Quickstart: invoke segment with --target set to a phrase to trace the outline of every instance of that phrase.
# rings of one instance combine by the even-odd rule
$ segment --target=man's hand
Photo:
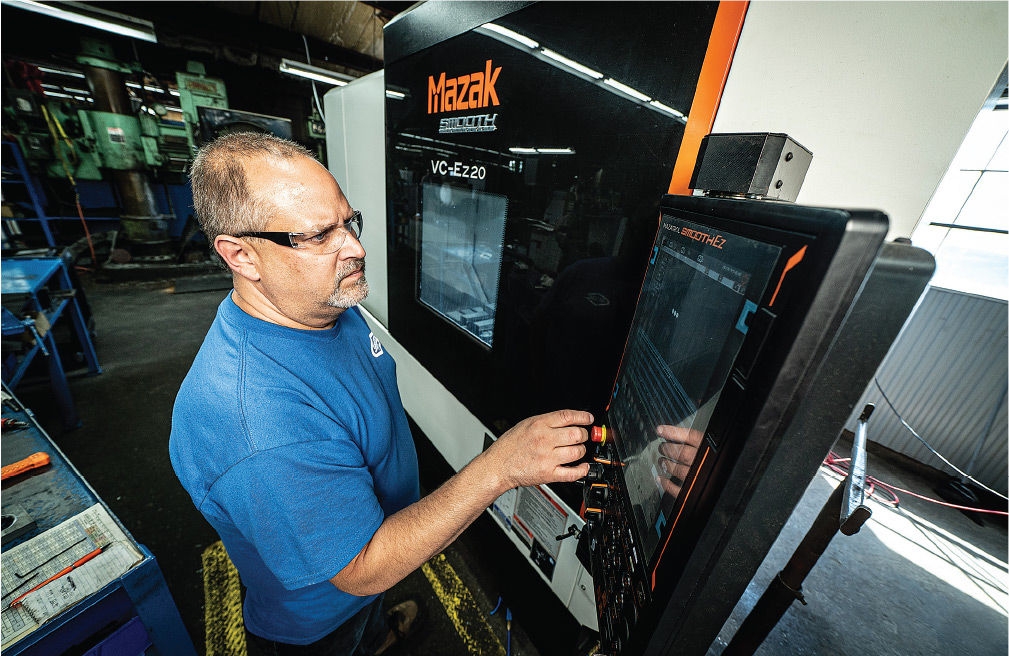
[[[675,497],[679,495],[690,468],[697,454],[698,448],[703,438],[703,434],[698,430],[665,425],[661,425],[656,428],[656,434],[663,440],[658,447],[658,457],[657,468],[659,472],[658,482],[667,493]]]
[[[503,493],[512,488],[554,482],[571,482],[583,477],[589,472],[587,462],[577,466],[564,466],[583,457],[588,436],[585,426],[594,422],[589,412],[563,410],[526,419],[501,436],[495,443],[430,495],[386,518],[369,542],[331,581],[344,592],[360,596],[375,594],[387,590],[448,545],[478,516]]]
[[[573,482],[585,476],[589,470],[586,462],[573,467],[566,464],[583,458],[586,452],[587,430],[583,427],[592,424],[593,416],[586,411],[561,410],[525,419],[501,436],[483,455],[486,465],[501,483],[501,492],[517,487],[534,485],[552,482]]]

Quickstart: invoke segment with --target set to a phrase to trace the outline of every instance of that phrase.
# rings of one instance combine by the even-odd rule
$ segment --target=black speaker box
[[[812,153],[785,134],[775,133],[725,133],[707,135],[702,141],[690,187],[712,196],[735,196],[749,198],[795,201],[811,161]]]

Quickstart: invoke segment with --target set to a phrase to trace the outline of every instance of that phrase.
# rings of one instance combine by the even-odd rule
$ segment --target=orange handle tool
[[[0,471],[0,480],[4,480],[50,464],[50,458],[49,454],[42,452],[37,452],[17,462],[2,467]]]
[[[21,601],[29,594],[67,574],[89,561],[101,553],[103,550],[100,546],[52,576],[20,595],[12,601],[8,608],[20,605]]]

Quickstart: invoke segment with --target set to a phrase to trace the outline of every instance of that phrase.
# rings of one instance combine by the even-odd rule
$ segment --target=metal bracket
[[[796,599],[804,605],[808,605],[803,595],[801,585],[797,588],[792,587],[785,582],[782,576],[782,570],[776,576],[779,583],[793,594]]]

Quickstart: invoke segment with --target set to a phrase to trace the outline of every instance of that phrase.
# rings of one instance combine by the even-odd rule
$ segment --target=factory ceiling
[[[282,57],[304,62],[309,57],[313,65],[358,77],[383,67],[383,27],[393,17],[413,4],[408,2],[306,1],[235,1],[185,2],[176,1],[128,2],[90,2],[94,6],[150,21],[154,24],[159,48],[177,52],[185,52],[199,59],[223,62],[243,67],[257,67],[274,70]],[[5,28],[17,23],[18,29],[4,29],[4,53],[45,58],[47,50],[52,57],[54,43],[68,50],[77,49],[79,26],[4,6]],[[158,57],[157,50],[144,47],[140,52],[146,58]]]
[[[285,57],[302,61],[310,58],[313,65],[353,75],[360,75],[383,68],[383,26],[395,15],[411,5],[406,2],[309,1],[227,1],[200,2],[198,12],[192,12],[190,2],[102,2],[107,8],[152,20],[161,44],[187,49],[210,48],[217,57],[239,64],[251,64],[274,68],[276,58]]]
[[[248,1],[219,1],[208,3],[226,11],[243,17],[304,35],[369,56],[379,61],[383,60],[383,26],[400,11],[411,3],[403,2],[358,2],[354,1],[332,2],[306,1],[276,2]]]

